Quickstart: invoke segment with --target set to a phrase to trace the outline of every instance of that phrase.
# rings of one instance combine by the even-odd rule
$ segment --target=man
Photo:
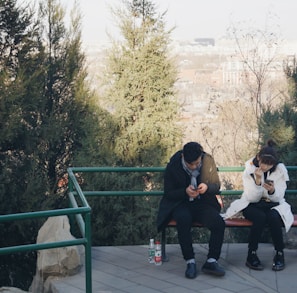
[[[163,229],[172,218],[177,222],[178,238],[182,253],[187,265],[185,276],[192,279],[197,276],[197,271],[193,247],[191,230],[193,221],[198,221],[210,230],[209,249],[206,261],[202,267],[202,272],[218,276],[225,276],[225,271],[217,262],[220,256],[224,236],[225,224],[223,219],[220,215],[220,206],[215,195],[219,194],[220,182],[214,160],[210,155],[204,152],[202,146],[196,142],[190,142],[184,145],[183,149],[174,154],[167,165],[164,176],[164,195],[161,199],[157,221],[159,232]]]

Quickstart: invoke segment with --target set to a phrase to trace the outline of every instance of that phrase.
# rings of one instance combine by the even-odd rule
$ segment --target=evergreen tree
[[[122,41],[115,41],[107,56],[108,61],[104,88],[107,88],[102,98],[115,119],[117,130],[113,135],[115,148],[112,165],[121,166],[164,166],[170,155],[181,146],[181,132],[177,124],[178,118],[178,104],[176,100],[174,85],[177,78],[177,72],[173,57],[170,54],[170,31],[165,30],[164,14],[158,16],[155,5],[152,1],[144,0],[140,1],[125,1],[123,6],[112,10],[119,27],[122,37]],[[150,237],[156,236],[156,214],[158,206],[159,198],[149,197],[118,197],[116,198],[102,198],[91,203],[93,210],[93,243],[110,245],[125,244],[141,244],[146,243]],[[97,185],[101,190],[149,190],[162,188],[162,176],[155,174],[123,174],[121,177],[118,173],[101,176]]]
[[[102,98],[106,107],[112,115],[117,128],[113,135],[114,147],[113,156],[109,161],[109,166],[164,166],[170,155],[180,146],[181,140],[180,130],[176,123],[178,112],[178,106],[175,95],[174,84],[177,77],[174,61],[169,57],[170,31],[165,31],[164,15],[157,15],[156,8],[152,1],[125,1],[121,8],[113,9],[113,13],[120,29],[123,40],[115,43],[108,52],[104,86],[106,90]],[[156,237],[156,214],[158,206],[159,198],[149,197],[118,197],[114,198],[108,197],[89,201],[93,209],[93,224],[92,237],[94,245],[145,244],[150,237]],[[99,174],[97,179],[92,181],[95,189],[105,190],[144,190],[161,189],[163,184],[161,175],[137,173],[123,174]]]
[[[39,173],[35,168],[35,162],[32,155],[36,138],[36,127],[38,123],[38,109],[43,105],[41,100],[34,98],[40,95],[40,90],[44,85],[43,50],[38,34],[37,28],[32,21],[33,14],[27,7],[21,8],[16,5],[16,1],[10,1],[0,0],[0,112],[0,165],[0,197],[1,203],[0,214],[7,214],[33,210],[41,199],[33,198],[32,193],[38,193],[42,184],[40,180]],[[35,253],[18,254],[1,256],[0,275],[0,285],[14,285],[21,288],[27,288],[35,265]],[[22,223],[18,222],[10,223],[1,223],[0,228],[1,233],[0,242],[1,247],[34,242],[38,227],[35,221],[26,221]]]
[[[153,1],[141,0],[143,1],[126,1],[124,9],[119,9],[112,11],[118,20],[121,33],[123,37],[123,41],[113,46],[108,57],[107,78],[110,86],[105,96],[106,100],[110,101],[114,116],[118,120],[119,134],[115,138],[116,150],[119,160],[118,164],[122,165],[143,166],[164,164],[172,152],[180,143],[180,132],[177,126],[178,105],[176,101],[174,86],[177,76],[175,64],[169,56],[170,32],[165,30],[164,15],[158,15]]]
[[[97,113],[101,112],[96,107],[93,95],[89,90],[85,81],[86,75],[84,55],[81,51],[80,20],[78,11],[73,11],[71,29],[67,31],[63,21],[64,11],[56,0],[44,0],[40,5],[40,14],[38,20],[29,6],[17,6],[17,2],[0,0],[0,114],[0,186],[1,214],[8,214],[64,207],[66,203],[56,184],[74,160],[74,153],[79,157],[80,150],[87,154],[86,148],[94,145],[91,131],[99,130],[93,124],[98,123]],[[0,269],[0,285],[15,286],[23,289],[27,289],[35,272],[36,252],[1,256]],[[0,224],[0,245],[4,247],[35,242],[38,231],[44,219]],[[94,138],[104,140],[98,133]],[[85,162],[92,161],[85,158]]]

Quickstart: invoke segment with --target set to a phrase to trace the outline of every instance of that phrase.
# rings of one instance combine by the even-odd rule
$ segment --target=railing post
[[[91,214],[89,211],[85,216],[85,237],[87,241],[85,247],[85,265],[86,285],[86,293],[92,293],[92,256],[91,251],[92,247],[91,238]]]
[[[69,220],[70,224],[70,230],[72,234],[73,231],[72,230],[74,226],[74,221],[75,223],[74,219],[75,215],[68,215]],[[68,194],[73,192],[73,185],[72,180],[69,180],[68,178]],[[68,198],[69,204],[70,205],[68,206],[73,208],[75,206],[73,206],[71,201],[69,197]]]

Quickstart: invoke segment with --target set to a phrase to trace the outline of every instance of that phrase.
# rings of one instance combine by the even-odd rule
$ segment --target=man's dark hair
[[[184,159],[187,163],[191,163],[195,161],[201,156],[203,152],[203,148],[202,147],[199,143],[195,142],[189,142],[183,146],[183,153]]]

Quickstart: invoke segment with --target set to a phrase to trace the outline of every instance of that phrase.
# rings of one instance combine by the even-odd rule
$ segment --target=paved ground
[[[180,251],[179,245],[167,245],[167,250],[169,261],[159,266],[147,263],[147,246],[93,247],[92,256],[92,273],[93,293],[118,293],[123,292],[134,293],[155,293],[159,292],[174,293],[192,293],[196,292],[207,293],[232,293],[230,292],[253,293],[268,292],[293,293],[297,292],[297,250],[285,250],[286,267],[284,271],[277,272],[271,271],[271,266],[274,253],[273,248],[270,244],[260,244],[258,255],[265,267],[264,271],[255,271],[251,270],[245,266],[245,262],[247,250],[247,244],[224,244],[220,262],[226,271],[225,277],[215,277],[207,275],[201,272],[200,268],[205,260],[207,251],[207,245],[203,244],[195,244],[196,259],[199,269],[199,274],[197,278],[193,280],[187,279],[184,276],[186,266]],[[64,293],[81,293],[85,292],[84,268],[80,274],[64,279],[57,279],[55,282],[55,292]]]

